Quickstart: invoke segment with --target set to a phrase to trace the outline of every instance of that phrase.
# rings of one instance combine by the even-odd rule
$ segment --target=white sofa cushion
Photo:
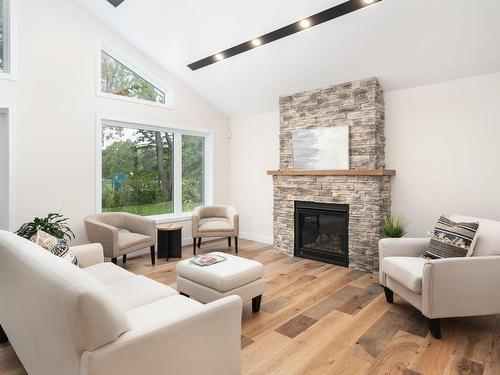
[[[192,264],[189,259],[178,262],[176,267],[178,275],[185,278],[203,285],[207,286],[220,292],[225,292],[239,287],[263,277],[263,266],[261,263],[232,255],[218,252],[215,252],[213,253],[227,258],[225,261],[208,266],[202,267]]]
[[[430,261],[420,257],[388,257],[383,259],[382,264],[382,272],[394,280],[400,283],[415,293],[421,294],[422,290],[422,278],[424,265]]]
[[[108,284],[106,286],[114,296],[116,298],[120,301],[124,309],[128,310],[149,304],[158,300],[168,297],[177,295],[177,292],[173,289],[165,285],[143,276],[137,276],[133,276],[128,278],[124,278]]]
[[[500,222],[487,219],[458,215],[451,215],[450,219],[454,221],[458,221],[479,222],[479,227],[476,235],[477,239],[473,251],[472,256],[481,256],[500,255]]]
[[[177,295],[161,299],[149,304],[129,310],[127,314],[133,330],[135,327],[143,329],[149,325],[153,326],[160,322],[164,322],[169,321],[173,322],[181,320],[192,314],[196,314],[203,306],[201,303],[189,298],[178,295]]]
[[[104,284],[108,284],[117,281],[121,279],[128,278],[136,275],[120,267],[118,267],[110,262],[96,264],[83,269]]]
[[[145,277],[136,275],[122,268],[118,267],[111,263],[103,263],[85,268],[85,270],[98,280],[104,284],[109,290],[120,302],[125,310],[133,309],[156,301],[167,297],[177,295],[175,290],[165,285]]]

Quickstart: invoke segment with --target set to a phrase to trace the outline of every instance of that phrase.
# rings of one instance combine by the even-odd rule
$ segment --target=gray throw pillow
[[[433,259],[449,258],[458,257],[464,257],[471,253],[477,231],[479,227],[479,223],[475,222],[470,223],[462,222],[455,222],[443,216],[441,216],[436,225],[431,236],[430,245],[424,256]]]

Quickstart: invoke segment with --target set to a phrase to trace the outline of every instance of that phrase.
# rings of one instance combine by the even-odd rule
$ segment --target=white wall
[[[392,210],[404,214],[411,220],[410,235],[420,236],[432,229],[440,214],[458,213],[500,220],[500,176],[499,172],[500,152],[500,72],[466,79],[386,93],[386,164],[389,168],[398,170],[393,182]]]
[[[279,112],[273,112],[249,117],[232,119],[231,124],[230,158],[231,194],[231,202],[240,212],[240,225],[241,237],[272,244],[273,228],[272,208],[273,204],[273,190],[272,177],[265,174],[267,170],[279,168]]]
[[[6,230],[9,229],[9,138],[8,115],[5,113],[0,113],[0,229]]]
[[[386,111],[386,167],[398,170],[392,184],[392,210],[408,217],[411,221],[409,236],[424,236],[434,225],[440,214],[457,213],[480,216],[500,220],[500,175],[499,171],[500,153],[500,73],[385,93]],[[279,114],[275,112],[231,121],[232,138],[231,143],[231,200],[241,212],[242,231],[254,238],[272,236],[272,178],[266,175],[266,170],[278,168],[279,142]],[[258,225],[252,226],[256,220]]]
[[[229,200],[229,146],[227,138],[229,127],[228,119],[163,69],[118,36],[73,0],[46,0],[42,1],[17,1],[18,9],[17,13],[19,77],[16,81],[0,80],[0,103],[14,103],[16,107],[15,144],[16,201],[15,224],[17,226],[37,215],[59,210],[64,202],[63,213],[71,218],[71,225],[77,236],[76,243],[86,241],[83,224],[84,217],[95,212],[96,178],[95,174],[96,144],[96,114],[107,114],[135,119],[145,123],[149,121],[167,123],[180,128],[196,128],[214,131],[214,201],[226,204]],[[175,110],[96,97],[96,57],[98,36],[102,36],[109,43],[175,91]],[[184,237],[190,236],[190,224],[184,227]]]

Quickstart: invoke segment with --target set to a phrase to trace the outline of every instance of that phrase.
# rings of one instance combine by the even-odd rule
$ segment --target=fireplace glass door
[[[348,266],[348,205],[331,204],[308,202],[295,202],[295,256],[318,260],[336,264],[344,266]]]

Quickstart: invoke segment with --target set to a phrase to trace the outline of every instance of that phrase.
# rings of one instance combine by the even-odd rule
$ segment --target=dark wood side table
[[[158,258],[166,258],[168,262],[170,258],[182,258],[182,230],[183,226],[178,224],[161,224],[157,225],[158,237]]]

